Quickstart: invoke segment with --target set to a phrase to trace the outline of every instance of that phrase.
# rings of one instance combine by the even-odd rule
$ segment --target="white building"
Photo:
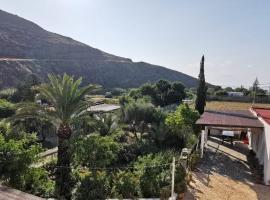
[[[242,92],[228,92],[228,96],[240,97],[244,96],[244,93]]]
[[[253,150],[260,163],[264,168],[264,181],[265,185],[270,185],[270,108],[258,108],[254,107],[249,110],[241,111],[237,110],[233,111],[205,111],[204,113],[196,123],[202,127],[201,138],[201,158],[204,154],[204,148],[207,141],[207,135],[210,133],[217,136],[220,135],[221,137],[225,130],[232,130],[236,133],[240,131],[241,132],[247,132],[248,134],[249,146],[248,144],[249,149]]]
[[[251,147],[254,152],[255,152],[257,157],[259,161],[264,167],[264,181],[266,185],[270,185],[270,109],[268,108],[259,108],[253,107],[252,109],[251,107],[251,112],[256,116],[257,116],[264,126],[264,130],[255,130],[257,129],[252,130],[253,132],[258,134],[251,134]]]

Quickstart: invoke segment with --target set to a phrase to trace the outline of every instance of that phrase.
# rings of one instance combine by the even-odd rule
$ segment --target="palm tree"
[[[97,85],[90,85],[83,87],[79,87],[83,79],[74,80],[73,77],[69,76],[65,74],[63,77],[59,76],[52,75],[48,75],[49,80],[49,84],[44,84],[36,88],[40,94],[46,101],[50,103],[49,107],[40,106],[34,103],[21,104],[21,108],[17,110],[17,117],[21,117],[24,118],[28,116],[32,116],[45,118],[50,120],[57,127],[58,147],[58,152],[56,174],[56,194],[59,199],[71,199],[72,189],[73,183],[71,176],[71,155],[69,145],[70,138],[72,134],[72,124],[85,114],[88,104],[84,99],[85,95],[98,89]]]

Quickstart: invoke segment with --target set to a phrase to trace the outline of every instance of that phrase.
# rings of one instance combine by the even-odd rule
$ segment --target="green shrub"
[[[23,191],[42,197],[46,198],[53,197],[54,195],[54,189],[55,185],[54,181],[51,180],[50,181],[48,172],[47,172],[42,168],[32,168],[28,170],[28,171],[24,176],[24,182]]]
[[[74,153],[72,154],[74,155],[73,159],[75,163],[84,166],[91,168],[96,167],[105,167],[109,165],[113,162],[117,160],[117,155],[121,148],[119,143],[118,143],[108,136],[104,136],[104,137],[96,134],[92,134],[86,137],[84,136],[80,138],[75,141],[72,147]]]
[[[4,89],[0,91],[0,99],[3,99],[10,100],[12,96],[16,91],[16,89],[14,88],[6,88],[8,89]]]
[[[6,118],[12,116],[15,112],[15,108],[14,104],[11,103],[4,99],[0,99],[0,118]]]
[[[142,196],[146,198],[155,197],[159,197],[165,194],[164,187],[171,185],[171,169],[170,165],[173,156],[177,155],[173,152],[170,151],[157,154],[149,154],[145,156],[139,157],[137,161],[134,164],[135,172],[140,179],[140,185]],[[175,176],[176,192],[180,191],[184,191],[186,189],[185,174],[185,170],[181,165],[177,165],[176,170]]]
[[[9,185],[14,187],[20,189],[23,184],[23,176],[27,173],[29,169],[31,164],[37,160],[37,155],[41,149],[39,145],[35,144],[35,138],[28,134],[23,134],[19,140],[13,139],[8,139],[3,136],[3,134],[0,134],[0,179],[5,182]]]
[[[112,181],[113,189],[115,192],[117,196],[113,196],[113,198],[129,198],[133,199],[137,197],[141,196],[139,181],[139,177],[134,174],[133,172],[129,171],[119,171],[112,177]]]
[[[106,199],[109,195],[111,190],[110,189],[110,176],[104,171],[96,171],[85,175],[81,175],[80,178],[80,184],[79,184],[75,194],[75,198],[76,200],[95,199]]]

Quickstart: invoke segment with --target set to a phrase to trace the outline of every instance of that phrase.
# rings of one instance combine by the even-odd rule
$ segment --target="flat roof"
[[[109,112],[119,109],[120,107],[119,105],[111,104],[98,104],[100,105],[90,106],[87,110],[87,111],[94,112]]]
[[[225,110],[221,111],[213,110],[207,110],[201,115],[200,119],[197,120],[196,124],[199,125],[209,126],[222,127],[243,128],[264,128],[263,124],[259,121],[257,117],[253,115],[251,111],[247,110]]]

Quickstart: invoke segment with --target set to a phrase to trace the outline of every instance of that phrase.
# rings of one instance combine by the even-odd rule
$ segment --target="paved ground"
[[[246,163],[246,154],[248,150],[247,148],[243,148],[243,144],[238,143],[233,149],[228,145],[221,145],[219,141],[213,140],[208,142],[208,146],[206,150],[204,158],[201,162],[198,167],[194,172],[192,178],[188,191],[185,197],[185,200],[194,200],[192,199],[208,200],[270,200],[270,187],[255,183],[255,179],[251,173],[249,167]]]

